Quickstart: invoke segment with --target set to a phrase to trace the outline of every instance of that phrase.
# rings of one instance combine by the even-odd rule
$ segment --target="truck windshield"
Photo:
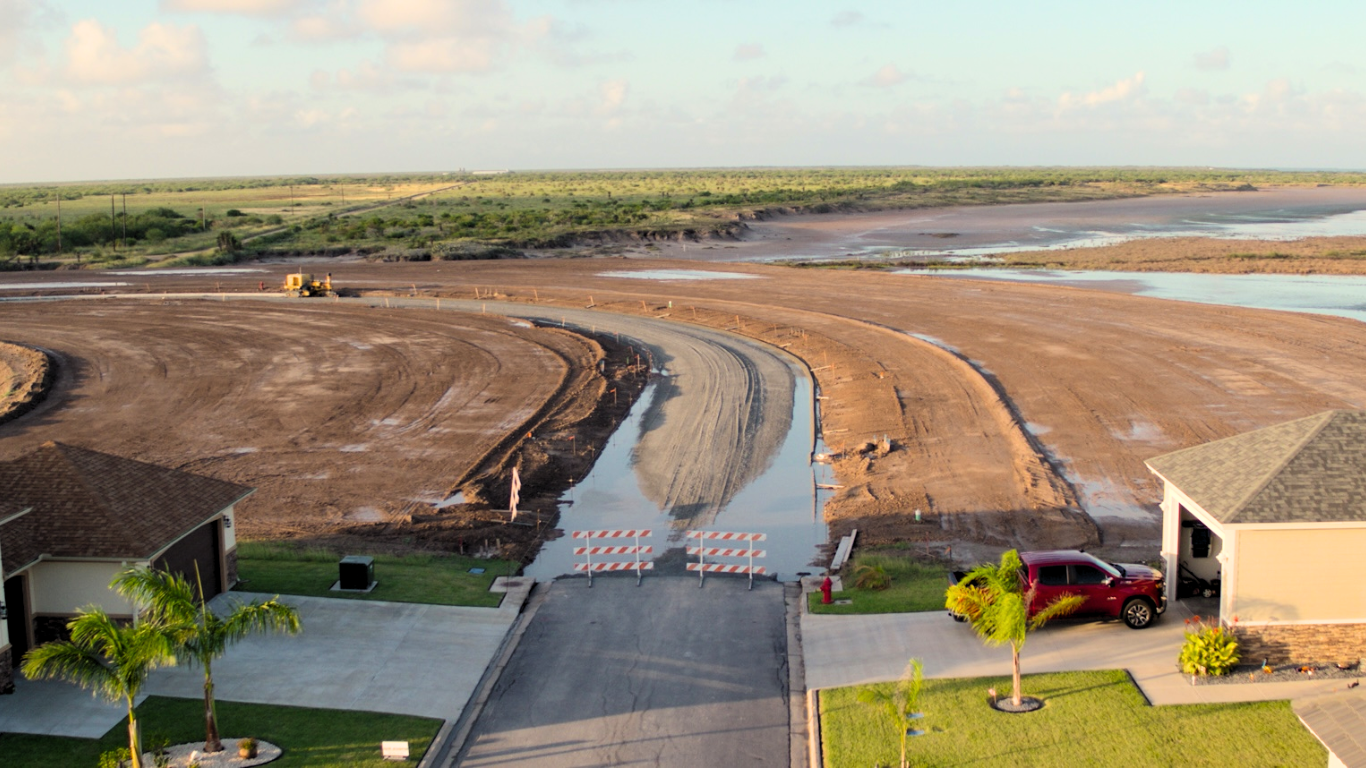
[[[1122,578],[1125,574],[1124,570],[1117,565],[1103,561],[1088,554],[1086,556],[1087,560],[1091,562],[1097,567],[1103,570],[1111,576],[1118,578]]]

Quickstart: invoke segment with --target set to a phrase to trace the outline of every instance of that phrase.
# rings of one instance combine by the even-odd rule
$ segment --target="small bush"
[[[888,589],[893,581],[882,564],[877,564],[862,564],[857,566],[854,571],[855,577],[854,584],[855,588],[876,591],[882,591]]]
[[[126,762],[131,760],[131,753],[129,749],[125,747],[106,751],[99,756],[99,768],[122,768]]]
[[[1179,661],[1182,672],[1189,675],[1209,676],[1228,674],[1240,661],[1239,646],[1232,627],[1225,627],[1220,624],[1202,621],[1198,616],[1187,621],[1185,640],[1180,652]]]
[[[244,217],[245,215],[241,210],[233,208],[226,211],[225,216],[228,217]]]

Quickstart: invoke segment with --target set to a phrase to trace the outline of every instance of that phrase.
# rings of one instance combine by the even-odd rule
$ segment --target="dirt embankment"
[[[12,343],[0,342],[0,424],[16,419],[38,406],[47,395],[55,375],[55,367],[47,355],[40,350]]]

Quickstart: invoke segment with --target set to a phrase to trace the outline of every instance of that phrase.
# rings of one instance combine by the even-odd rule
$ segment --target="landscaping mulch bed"
[[[1361,663],[1354,663],[1343,669],[1334,663],[1314,663],[1310,664],[1295,664],[1273,665],[1271,673],[1265,672],[1261,664],[1242,664],[1235,667],[1229,674],[1220,676],[1192,677],[1193,685],[1241,684],[1252,684],[1333,679],[1348,681],[1365,677]]]

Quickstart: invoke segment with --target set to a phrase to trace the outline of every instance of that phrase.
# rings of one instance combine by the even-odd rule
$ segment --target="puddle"
[[[598,277],[604,277],[662,281],[724,280],[756,279],[761,276],[739,273],[684,269],[659,269],[655,270],[617,271],[599,272]]]
[[[757,546],[767,552],[767,557],[755,562],[784,581],[795,580],[797,572],[815,570],[810,564],[828,537],[820,507],[831,491],[816,491],[816,483],[833,484],[833,470],[827,465],[812,465],[812,455],[826,450],[815,438],[812,385],[805,373],[794,368],[795,386],[791,425],[769,467],[713,514],[706,513],[709,523],[698,527],[705,530],[766,533],[768,538]],[[560,527],[567,535],[545,544],[534,562],[525,569],[526,575],[545,580],[572,572],[573,564],[584,559],[571,551],[585,542],[567,537],[570,530],[650,528],[654,536],[641,542],[655,547],[648,559],[683,561],[684,531],[678,520],[644,494],[633,455],[648,411],[661,386],[649,384],[621,426],[613,434],[590,473],[562,497]]]
[[[1046,434],[1052,431],[1051,427],[1046,426],[1031,422],[1024,422],[1024,428],[1033,435],[1038,436]]]
[[[16,283],[0,283],[0,290],[27,290],[60,289],[101,288],[124,287],[131,283],[112,281],[101,281],[81,282],[70,281],[66,282],[38,282]]]
[[[134,271],[128,270],[111,271],[107,274],[135,276],[141,277],[163,275],[220,275],[258,273],[266,272],[268,270],[257,268],[227,267],[221,268],[186,268],[178,269],[174,268],[138,270]]]
[[[341,446],[339,450],[342,452],[364,452],[368,450],[368,444],[353,444]]]
[[[923,274],[948,279],[980,279],[1049,284],[1088,288],[1200,303],[1334,315],[1366,322],[1366,276],[1324,275],[1216,274],[984,269],[946,270],[897,270],[897,274]]]
[[[366,506],[360,507],[345,515],[346,519],[359,522],[380,522],[384,520],[384,516],[381,511],[373,507]]]
[[[250,454],[258,452],[259,449],[255,447],[241,447],[232,449],[231,453],[236,454]]]
[[[456,493],[443,499],[438,501],[433,504],[437,509],[444,509],[449,507],[466,503],[465,493],[461,492]]]

